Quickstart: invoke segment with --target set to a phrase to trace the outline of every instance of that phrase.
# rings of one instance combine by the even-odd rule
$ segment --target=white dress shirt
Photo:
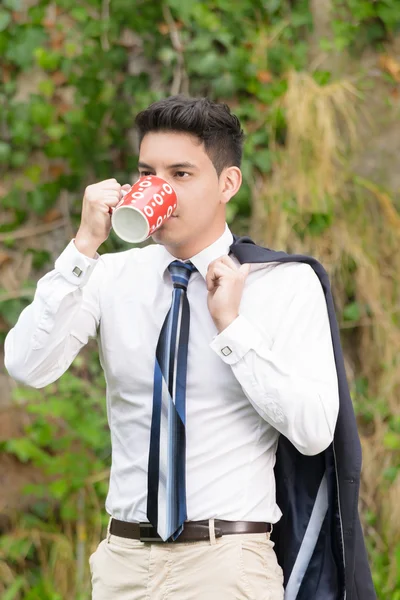
[[[274,462],[279,433],[284,434],[303,454],[317,454],[332,442],[339,406],[337,379],[325,298],[317,276],[308,265],[298,263],[253,265],[246,281],[238,318],[219,335],[208,310],[205,278],[210,261],[228,253],[233,237],[227,226],[224,233],[215,243],[190,259],[198,270],[190,277],[188,296],[191,311],[186,400],[187,471],[187,507],[189,520],[218,519],[277,522],[281,514],[275,498]],[[171,303],[172,283],[166,266],[175,258],[161,245],[152,245],[90,259],[78,252],[72,240],[56,262],[55,269],[40,280],[33,303],[24,310],[5,342],[6,366],[12,377],[23,383],[40,388],[58,379],[67,369],[83,345],[98,334],[100,357],[107,384],[107,411],[112,443],[112,465],[106,509],[114,518],[134,522],[146,521],[148,455],[150,435],[155,350],[161,327]]]

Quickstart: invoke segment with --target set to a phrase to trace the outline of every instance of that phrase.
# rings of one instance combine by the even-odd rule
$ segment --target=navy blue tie
[[[190,275],[197,269],[189,262],[185,263],[175,260],[168,267],[173,283],[172,304],[164,322],[157,345],[154,375],[153,407],[148,468],[148,484],[147,517],[164,541],[170,539],[175,540],[183,530],[183,523],[187,519],[185,469],[186,440],[185,435],[186,409],[186,388],[187,358],[190,312],[186,293]]]

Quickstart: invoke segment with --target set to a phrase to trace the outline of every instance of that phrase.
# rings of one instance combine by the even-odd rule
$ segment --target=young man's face
[[[138,167],[141,175],[156,175],[171,184],[177,193],[178,201],[177,207],[172,217],[165,222],[152,236],[155,241],[163,245],[178,258],[189,258],[211,244],[223,233],[225,224],[225,205],[236,191],[230,177],[233,172],[233,179],[239,179],[236,183],[240,186],[240,172],[235,166],[223,171],[219,178],[212,162],[205,151],[204,144],[194,136],[177,132],[152,132],[145,135],[141,143]]]

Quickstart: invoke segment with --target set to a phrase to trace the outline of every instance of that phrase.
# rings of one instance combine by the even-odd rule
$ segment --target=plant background
[[[399,302],[400,182],[400,5],[396,0],[179,0],[2,0],[0,11],[0,331],[1,341],[33,296],[37,279],[49,270],[78,227],[83,190],[90,183],[114,176],[122,183],[136,180],[137,140],[132,125],[135,114],[156,99],[177,93],[207,96],[226,102],[241,119],[247,136],[243,169],[245,184],[229,205],[228,222],[237,233],[249,233],[259,242],[274,248],[313,254],[325,265],[331,276],[352,395],[359,422],[364,455],[360,508],[377,592],[380,600],[400,600],[400,413],[400,306]],[[107,524],[104,506],[110,460],[110,444],[105,412],[104,385],[95,344],[89,344],[61,380],[39,391],[15,385],[4,371],[0,374],[0,531],[0,596],[5,600],[83,600],[91,597],[87,557],[95,548]],[[128,247],[112,233],[100,252],[116,252]]]

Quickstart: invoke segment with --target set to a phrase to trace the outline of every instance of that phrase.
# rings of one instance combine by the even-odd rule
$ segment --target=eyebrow
[[[181,162],[179,163],[175,163],[167,166],[168,169],[184,168],[193,169],[197,169],[199,168],[195,165],[189,162]],[[138,164],[138,168],[142,168],[155,171],[154,170],[156,169],[150,165],[139,160]]]

